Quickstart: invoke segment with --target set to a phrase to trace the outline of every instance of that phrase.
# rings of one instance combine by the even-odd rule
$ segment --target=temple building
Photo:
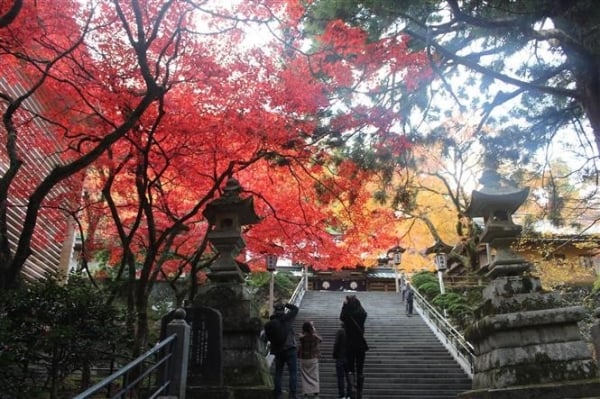
[[[47,105],[40,90],[33,96],[26,99],[21,111],[13,118],[19,133],[17,143],[18,156],[23,163],[10,187],[7,202],[8,239],[13,252],[21,234],[29,195],[39,183],[55,166],[64,163],[60,155],[63,151],[47,122],[40,116]],[[21,273],[24,280],[33,280],[43,277],[49,273],[66,273],[73,253],[74,241],[73,226],[70,218],[61,209],[74,209],[71,202],[78,201],[81,190],[81,182],[74,179],[67,179],[51,190],[40,212],[31,245],[31,252]],[[0,80],[0,89],[16,98],[24,93],[25,89],[22,84],[27,78],[20,73],[7,65]],[[9,160],[6,151],[0,151],[0,173],[5,174],[9,167]],[[3,125],[0,125],[0,136],[4,143],[7,133]]]

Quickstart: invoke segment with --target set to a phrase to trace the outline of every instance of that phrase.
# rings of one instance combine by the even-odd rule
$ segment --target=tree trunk
[[[581,94],[581,103],[585,111],[591,126],[593,132],[597,153],[600,154],[600,75],[598,67],[592,67],[577,76],[577,82],[578,90]]]
[[[136,325],[136,332],[134,346],[134,358],[144,353],[147,347],[148,343],[149,328],[148,325],[148,296],[146,292],[146,285],[142,280],[138,280],[138,285],[136,288],[136,293],[135,304],[137,320]]]

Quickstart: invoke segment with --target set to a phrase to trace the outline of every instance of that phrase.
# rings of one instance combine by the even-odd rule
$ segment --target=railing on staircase
[[[288,303],[295,304],[293,305],[299,306],[307,289],[307,276],[303,275],[296,288],[288,301]]]
[[[154,398],[163,397],[172,397],[185,398],[185,392],[189,352],[190,326],[184,321],[185,313],[182,309],[167,327],[168,337],[157,344],[150,350],[111,375],[74,397],[73,399],[88,399],[102,397],[106,398],[119,399],[134,397]]]
[[[145,398],[157,398],[163,395],[174,395],[181,398],[185,396],[186,380],[189,354],[190,326],[184,321],[185,313],[182,309],[167,326],[167,334],[171,334],[150,350],[111,375],[74,397],[73,399],[89,399],[97,397],[101,392],[103,397],[117,399],[129,397],[135,391],[143,390]],[[304,274],[287,303],[299,306],[307,289],[306,277]],[[271,356],[266,348],[267,360]]]
[[[474,348],[455,327],[450,324],[445,316],[436,309],[412,286],[414,294],[414,304],[415,309],[437,337],[450,353],[469,377],[473,379],[474,361]]]

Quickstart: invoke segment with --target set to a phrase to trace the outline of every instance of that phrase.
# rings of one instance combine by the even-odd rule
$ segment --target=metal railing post
[[[191,328],[185,321],[186,312],[180,308],[175,311],[174,318],[167,326],[167,336],[176,334],[177,338],[174,343],[173,351],[169,369],[169,378],[170,382],[168,391],[170,395],[174,395],[181,399],[185,399],[189,357]]]

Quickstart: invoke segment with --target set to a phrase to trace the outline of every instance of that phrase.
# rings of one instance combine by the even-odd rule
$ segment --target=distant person
[[[412,287],[409,286],[407,289],[406,296],[406,313],[408,316],[412,315],[413,311],[414,293]]]
[[[298,307],[292,304],[276,304],[274,308],[274,313],[270,316],[270,320],[265,324],[265,333],[267,338],[271,343],[271,352],[274,356],[275,365],[274,388],[274,399],[282,399],[282,379],[284,366],[287,365],[289,374],[289,399],[297,399],[297,351],[296,340],[292,324],[299,310]],[[286,308],[289,310],[287,313]]]
[[[366,353],[369,348],[364,336],[364,327],[367,316],[367,313],[355,295],[348,295],[344,301],[340,315],[340,320],[343,322],[346,335],[346,368],[348,384],[347,392],[348,396],[356,388],[356,398],[361,399],[364,382],[364,364]]]
[[[407,285],[406,281],[403,279],[401,279],[401,302],[404,302],[406,297]]]
[[[320,345],[322,339],[317,333],[312,321],[305,321],[302,326],[302,334],[299,338],[298,353],[300,360],[300,373],[303,396],[311,396],[318,397],[320,390],[319,363]]]
[[[345,382],[346,374],[345,366],[346,360],[346,334],[344,328],[344,323],[342,323],[336,333],[333,348],[333,357],[335,360],[335,365],[337,384],[339,399],[345,399],[350,397],[351,392],[346,393],[346,380]]]

